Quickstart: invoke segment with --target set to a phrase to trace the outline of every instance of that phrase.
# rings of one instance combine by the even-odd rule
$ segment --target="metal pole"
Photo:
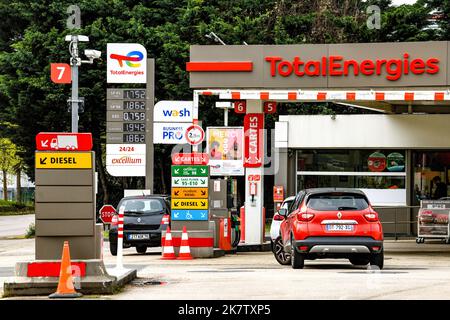
[[[72,53],[71,51],[72,57],[71,62],[72,84],[71,108],[71,114],[72,118],[71,125],[72,133],[77,133],[78,131],[78,73],[78,36],[72,36]]]
[[[146,147],[146,168],[145,185],[145,189],[149,190],[152,195],[154,192],[154,156],[153,133],[153,122],[154,102],[155,98],[154,96],[155,80],[154,76],[155,64],[155,59],[147,59],[147,73],[146,96],[146,135],[145,139]]]
[[[228,108],[225,108],[224,111],[224,126],[227,127],[228,127]]]

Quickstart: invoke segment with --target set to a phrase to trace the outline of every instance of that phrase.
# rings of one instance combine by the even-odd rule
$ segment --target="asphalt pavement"
[[[22,236],[26,234],[26,230],[28,229],[29,225],[35,221],[35,214],[25,215],[3,216],[0,216],[0,238],[5,238],[9,237]]]
[[[323,260],[307,261],[304,270],[294,270],[289,266],[282,266],[277,263],[270,252],[260,252],[240,253],[214,259],[196,259],[189,261],[169,261],[160,259],[160,248],[152,248],[144,255],[139,254],[132,248],[124,250],[124,263],[126,268],[135,268],[138,272],[138,278],[117,295],[84,297],[86,299],[122,299],[126,300],[147,299],[179,300],[190,299],[198,300],[285,299],[399,299],[407,300],[416,299],[450,299],[450,246],[439,242],[420,244],[410,241],[386,241],[385,267],[382,271],[363,267],[352,266],[347,260]],[[34,239],[23,240],[0,240],[0,293],[3,289],[3,282],[9,277],[13,276],[14,266],[17,261],[34,260]],[[110,255],[107,241],[104,245],[104,262],[109,267],[114,267],[116,258]],[[32,299],[47,299],[47,297],[36,297]]]

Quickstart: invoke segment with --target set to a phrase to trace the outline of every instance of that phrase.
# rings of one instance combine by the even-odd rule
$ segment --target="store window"
[[[420,204],[420,200],[431,199],[442,199],[450,196],[449,188],[450,176],[450,151],[414,151],[412,154],[412,158],[414,173],[413,204],[417,205]]]
[[[366,149],[352,150],[348,149],[334,150],[322,150],[297,150],[297,190],[309,188],[331,187],[356,188],[363,190],[374,205],[406,205],[406,189],[405,150],[382,150]]]

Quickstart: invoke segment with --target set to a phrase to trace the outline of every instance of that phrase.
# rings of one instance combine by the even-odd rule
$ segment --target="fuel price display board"
[[[107,143],[120,144],[145,144],[145,140],[147,113],[149,109],[146,102],[146,89],[108,89],[107,94]]]
[[[106,155],[107,169],[110,174],[114,176],[145,176],[146,156],[146,135],[149,131],[148,124],[148,117],[151,107],[148,102],[146,95],[146,89],[136,88],[116,88],[118,89],[107,88],[107,140]]]

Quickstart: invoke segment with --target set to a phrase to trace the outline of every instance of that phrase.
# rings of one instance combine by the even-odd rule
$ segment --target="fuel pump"
[[[210,202],[210,217],[214,224],[214,232],[215,238],[214,245],[216,248],[220,248],[226,251],[233,251],[237,246],[240,240],[240,224],[237,206],[236,180],[230,178],[226,179],[210,179],[209,204]]]

